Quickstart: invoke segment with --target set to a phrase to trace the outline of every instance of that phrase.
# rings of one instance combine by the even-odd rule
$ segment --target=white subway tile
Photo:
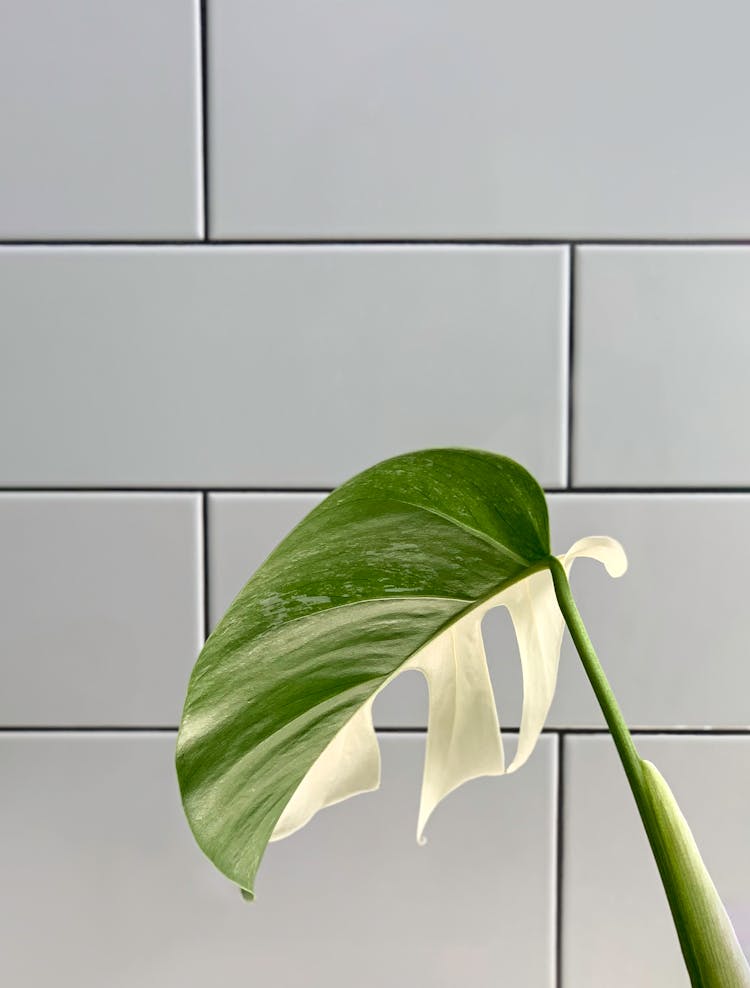
[[[0,725],[23,726],[75,725],[172,725],[178,722],[187,682],[202,636],[201,552],[199,546],[200,498],[194,495],[56,494],[0,494],[0,681]]]
[[[609,736],[566,738],[564,751],[563,894],[562,931],[563,984],[578,988],[632,988],[636,986],[688,988],[689,984],[663,889],[626,780]],[[750,827],[750,737],[650,737],[636,739],[641,756],[653,762],[665,777],[689,823],[709,871],[728,910],[745,951],[750,952],[750,860],[747,837]]]
[[[453,794],[435,811],[426,847],[416,845],[415,835],[424,738],[392,735],[382,738],[383,784],[380,791],[355,798],[324,811],[301,832],[268,848],[258,879],[254,904],[243,903],[238,891],[211,866],[192,839],[182,815],[173,764],[174,735],[6,735],[0,738],[0,768],[4,793],[0,827],[0,871],[3,876],[0,941],[4,977],[15,988],[98,986],[152,988],[178,984],[187,988],[252,981],[260,985],[380,988],[384,983],[453,987],[464,982],[494,988],[498,983],[553,988],[555,740],[546,738],[532,761],[517,776],[477,781]]]
[[[6,357],[0,364],[0,483],[17,486],[329,487],[388,455],[431,445],[462,445],[499,449],[523,461],[548,484],[561,484],[564,472],[566,251],[558,248],[229,248],[197,248],[0,249],[0,315],[6,339]]]
[[[750,356],[750,249],[737,247],[591,248],[578,251],[574,359],[574,482],[580,486],[685,487],[750,485],[750,434],[746,426],[750,412],[748,373]]]
[[[746,560],[750,539],[750,495],[558,495],[550,497],[553,551],[564,552],[578,537],[603,533],[620,539],[628,555],[629,571],[619,580],[610,579],[599,564],[585,559],[574,564],[571,581],[582,615],[629,724],[638,726],[739,727],[750,725],[750,667],[746,659],[750,619],[746,604]],[[560,684],[549,722],[560,727],[604,725],[574,649],[567,634],[562,656]]]
[[[192,238],[202,233],[198,0],[65,0],[25,0],[5,5],[0,32],[0,123],[3,139],[0,160],[0,237],[22,239]]]
[[[541,238],[630,237],[746,237],[750,228],[750,199],[746,194],[750,141],[744,126],[748,80],[746,40],[750,27],[750,8],[740,0],[718,0],[712,5],[637,1],[613,9],[594,0],[512,2],[385,0],[371,4],[261,0],[212,0],[208,3],[210,154],[212,234],[224,237],[530,237]]]

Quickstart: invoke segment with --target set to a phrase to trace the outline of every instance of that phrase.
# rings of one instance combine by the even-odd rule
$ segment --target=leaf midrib
[[[541,570],[549,568],[549,556],[545,556],[519,573],[495,585],[486,593],[480,597],[473,599],[428,595],[373,597],[329,606],[288,620],[283,623],[267,629],[252,639],[253,645],[278,632],[302,621],[307,621],[332,612],[369,604],[412,601],[454,602],[468,605],[453,615],[437,629],[422,645],[403,660],[405,662],[463,617],[501,592]]]

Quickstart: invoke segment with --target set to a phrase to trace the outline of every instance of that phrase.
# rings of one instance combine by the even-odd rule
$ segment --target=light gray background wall
[[[589,533],[621,538],[632,561],[626,578],[612,582],[593,564],[579,563],[573,589],[644,754],[660,764],[684,808],[746,948],[750,950],[750,614],[747,607],[750,494],[747,369],[750,358],[750,135],[746,110],[749,7],[739,0],[663,4],[485,0],[317,0],[0,0],[0,784],[0,979],[12,987],[153,988],[252,983],[277,988],[362,985],[660,988],[687,985],[663,895],[610,743],[572,650],[565,645],[558,696],[538,752],[518,776],[470,783],[440,806],[423,849],[413,842],[427,698],[419,678],[405,676],[375,710],[384,748],[383,790],[328,810],[302,833],[269,849],[255,906],[247,907],[199,853],[181,816],[172,763],[174,733],[189,672],[204,635],[273,544],[332,486],[380,457],[430,444],[475,445],[516,456],[549,488],[555,550]],[[487,618],[488,650],[504,725],[518,725],[520,675],[507,615]]]

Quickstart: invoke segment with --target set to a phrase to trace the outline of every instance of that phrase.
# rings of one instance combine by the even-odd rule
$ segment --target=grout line
[[[56,733],[63,734],[84,733],[88,734],[107,733],[138,734],[159,733],[177,733],[177,725],[171,726],[158,725],[154,726],[102,725],[74,725],[46,726],[0,726],[0,736],[7,734],[49,734]]]
[[[0,494],[34,494],[38,493],[61,494],[204,494],[212,493],[253,494],[328,494],[335,488],[287,487],[214,487],[150,486],[97,486],[75,487],[45,486],[0,486]]]
[[[555,988],[562,988],[563,933],[562,922],[564,867],[563,861],[564,845],[564,794],[565,772],[565,732],[558,734],[557,749],[556,804],[556,825],[555,848],[556,855],[555,882],[555,921],[554,925],[555,949]]]
[[[654,486],[650,487],[642,486],[598,486],[574,485],[569,488],[563,490],[552,488],[545,488],[547,493],[598,494],[630,495],[643,494],[660,496],[675,495],[745,495],[750,494],[750,487],[738,485],[734,486],[727,485],[703,486]]]
[[[696,736],[700,737],[713,736],[750,736],[750,726],[726,727],[703,727],[666,726],[662,727],[628,727],[631,734],[645,737],[652,736]],[[610,732],[606,726],[600,727],[545,727],[542,733],[576,736],[608,736]]]
[[[569,251],[568,274],[568,341],[567,364],[567,415],[566,432],[567,436],[566,457],[566,488],[570,490],[573,486],[573,438],[574,416],[574,351],[575,329],[575,301],[576,267],[577,254],[575,245],[571,244]]]
[[[210,632],[210,609],[209,558],[209,532],[208,509],[208,495],[204,492],[202,496],[202,580],[203,592],[202,597],[203,611],[202,615],[204,642],[208,639]]]
[[[154,248],[173,247],[200,248],[206,246],[201,239],[191,238],[155,238],[147,240],[134,238],[107,239],[81,239],[77,240],[53,239],[34,240],[24,239],[0,239],[0,248],[117,248],[121,247],[126,248],[133,247]],[[203,214],[202,203],[199,212]]]
[[[135,733],[176,732],[178,725],[100,725],[0,725],[0,735],[12,733]],[[630,728],[630,732],[633,736],[644,737],[677,737],[700,738],[727,737],[750,737],[750,727],[726,728],[701,728],[697,727],[685,728],[664,727],[660,728]],[[543,728],[542,735],[561,738],[574,737],[606,737],[610,734],[606,727],[596,728]],[[375,731],[379,735],[402,734],[425,735],[428,729],[423,726],[376,726]],[[514,734],[519,732],[518,726],[503,728],[504,733]]]
[[[210,238],[206,227],[204,241],[187,238],[162,239],[120,238],[85,238],[81,239],[47,238],[43,239],[13,238],[0,239],[0,247],[117,247],[121,246],[164,247],[178,246],[193,247],[204,247],[207,241],[211,246],[310,247],[344,246],[353,247],[384,246],[398,246],[535,247],[656,247],[750,247],[750,239],[613,239],[485,238],[401,238],[397,237],[369,238],[252,238]],[[207,53],[202,52],[201,87],[201,102],[205,105],[207,98]],[[208,140],[208,124],[203,107],[203,156],[207,160]],[[203,171],[204,188],[208,188],[208,161],[205,159]],[[201,4],[203,36],[205,32],[205,0]],[[208,197],[206,193],[204,207],[208,215]]]
[[[210,222],[209,208],[210,204],[209,187],[209,141],[208,130],[209,126],[208,109],[208,27],[207,0],[200,0],[199,7],[200,31],[200,95],[201,117],[201,149],[202,157],[201,161],[202,193],[203,200],[202,204],[203,242],[210,241]]]
[[[336,489],[332,487],[219,486],[202,487],[178,486],[83,486],[79,487],[51,486],[0,486],[0,494],[174,494],[196,494],[219,493],[233,494],[326,495]],[[735,486],[693,487],[640,487],[612,486],[608,487],[573,486],[569,487],[544,487],[545,493],[555,495],[649,495],[655,498],[674,495],[728,495],[745,496],[750,494],[750,487]]]

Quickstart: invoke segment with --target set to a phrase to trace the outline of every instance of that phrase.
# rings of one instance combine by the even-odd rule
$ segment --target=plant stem
[[[573,597],[565,571],[558,559],[553,557],[549,563],[558,604],[604,716],[637,803],[642,785],[642,773],[639,755],[613,692],[599,661]]]
[[[688,971],[694,987],[702,984],[688,933],[684,927],[673,883],[667,865],[667,857],[653,812],[647,800],[641,760],[619,706],[597,656],[573,597],[564,567],[556,557],[550,557],[549,565],[558,604],[604,716],[624,769],[663,883]]]

